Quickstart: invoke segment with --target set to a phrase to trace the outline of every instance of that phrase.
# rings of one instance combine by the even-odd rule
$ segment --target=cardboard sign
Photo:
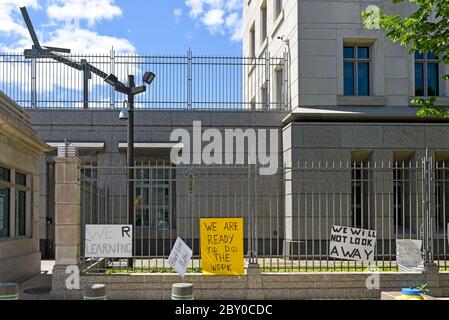
[[[332,226],[330,242],[330,257],[348,260],[359,261],[367,261],[371,262],[374,261],[374,250],[376,242],[376,231],[372,230],[362,229],[340,226]]]
[[[396,240],[396,258],[398,267],[400,271],[411,272],[415,271],[418,272],[422,272],[424,269],[424,261],[421,249],[422,245],[422,240],[411,240],[405,239],[403,240]]]
[[[173,267],[181,276],[184,276],[187,271],[188,265],[191,259],[192,255],[192,251],[182,239],[178,237],[170,254],[168,261],[169,265]]]
[[[86,225],[85,232],[85,257],[108,258],[132,258],[132,225]]]
[[[225,275],[244,275],[243,233],[244,223],[243,218],[200,218],[200,234],[202,266],[202,271],[204,274]]]

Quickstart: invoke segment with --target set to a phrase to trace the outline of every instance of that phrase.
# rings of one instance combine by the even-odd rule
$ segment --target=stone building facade
[[[37,137],[36,132],[32,129],[30,116],[4,94],[0,92],[0,282],[16,281],[20,282],[40,273],[40,251],[39,246],[40,228],[39,223],[40,201],[40,160],[44,153],[50,151],[49,147]]]

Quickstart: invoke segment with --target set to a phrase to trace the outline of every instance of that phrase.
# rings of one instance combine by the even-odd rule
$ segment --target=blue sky
[[[242,0],[0,0],[0,52],[11,51],[19,52],[31,46],[31,41],[25,28],[19,9],[20,5],[27,7],[42,44],[70,48],[75,52],[94,52],[99,53],[108,52],[112,46],[119,52],[127,52],[145,54],[183,54],[190,48],[196,54],[240,55],[242,51],[241,38],[241,30]]]

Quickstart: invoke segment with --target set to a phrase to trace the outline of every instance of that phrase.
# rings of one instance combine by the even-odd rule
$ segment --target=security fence
[[[186,55],[151,55],[117,54],[113,51],[108,54],[68,54],[62,55],[66,64],[43,55],[28,59],[21,54],[8,54],[0,53],[0,90],[10,97],[24,108],[104,109],[121,108],[125,96],[117,92],[100,77],[82,69],[86,62],[106,75],[113,74],[123,81],[130,74],[135,75],[137,84],[147,70],[156,74],[156,78],[144,94],[136,96],[134,107],[138,109],[183,109],[208,110],[290,110],[289,95],[288,63],[287,54],[283,57],[271,57],[267,55],[261,58],[232,56],[207,56],[195,55],[189,50]],[[67,65],[68,61],[73,61],[73,67]]]
[[[422,252],[424,261],[435,261],[442,270],[448,270],[447,227],[449,216],[449,170],[446,163],[427,158],[416,162],[307,162],[279,169],[277,175],[261,176],[256,165],[176,166],[166,163],[138,163],[133,167],[135,195],[133,254],[134,263],[130,268],[127,259],[91,259],[82,257],[82,267],[84,271],[113,273],[130,272],[173,272],[167,261],[171,249],[179,235],[192,249],[194,254],[189,270],[201,271],[201,260],[199,240],[199,219],[203,217],[244,217],[244,250],[246,263],[258,263],[263,272],[365,271],[369,263],[331,258],[329,250],[331,229],[332,225],[353,227],[377,231],[374,265],[381,271],[398,271],[396,260],[396,239],[414,239],[423,241]],[[82,227],[86,224],[126,224],[129,220],[127,209],[127,166],[106,166],[85,162],[81,170],[81,215]]]

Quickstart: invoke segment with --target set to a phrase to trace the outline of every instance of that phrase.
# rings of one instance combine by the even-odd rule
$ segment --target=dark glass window
[[[439,93],[439,88],[438,84],[439,80],[438,71],[438,64],[435,64],[431,63],[433,64],[428,64],[427,69],[427,87],[428,91],[427,95],[430,96],[437,96]]]
[[[2,167],[0,167],[0,181],[5,181],[10,182],[10,170]]]
[[[26,186],[26,176],[25,174],[17,173],[16,174],[16,185],[25,186]]]
[[[354,47],[344,47],[344,58],[347,59],[353,59],[354,57]]]
[[[424,64],[422,63],[415,63],[415,96],[424,96]]]
[[[439,60],[438,56],[432,53],[427,53],[423,54],[415,51],[415,96],[439,96]]]
[[[9,203],[10,199],[9,194],[9,189],[1,187],[0,188],[0,238],[3,237],[9,237]]]
[[[351,96],[368,96],[370,93],[370,50],[369,46],[357,46],[345,46],[343,56],[344,54],[344,95]]]
[[[136,195],[139,200],[136,209],[136,226],[139,227],[157,230],[165,230],[174,229],[175,225],[175,210],[176,204],[175,191],[174,170],[166,168],[143,168],[136,171]]]
[[[358,228],[363,228],[368,229],[370,225],[369,216],[369,205],[370,175],[369,167],[367,162],[363,161],[364,162],[352,162],[352,174],[351,187],[352,191],[351,208],[351,216],[352,214],[351,222],[352,226]]]
[[[16,218],[15,222],[16,234],[18,236],[25,236],[26,234],[26,192],[24,191],[16,191],[16,208],[15,206],[16,214]]]

